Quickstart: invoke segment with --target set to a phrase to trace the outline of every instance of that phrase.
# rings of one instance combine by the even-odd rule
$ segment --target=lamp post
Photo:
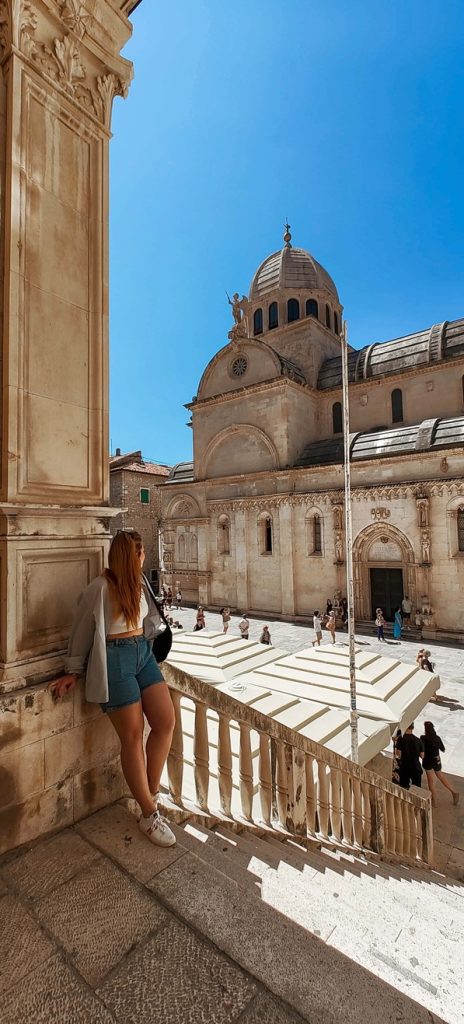
[[[345,529],[346,547],[346,572],[348,615],[349,660],[351,755],[352,760],[357,763],[359,759],[358,750],[358,715],[357,711],[355,654],[353,565],[352,550],[352,520],[351,497],[350,466],[349,400],[348,385],[348,334],[346,321],[344,320],[341,337],[342,370],[343,416],[344,456]]]

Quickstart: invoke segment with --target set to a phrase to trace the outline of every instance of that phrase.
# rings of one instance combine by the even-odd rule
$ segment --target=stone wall
[[[159,520],[160,508],[159,489],[165,478],[148,472],[115,469],[110,472],[110,495],[112,505],[121,507],[125,509],[111,521],[111,532],[113,537],[119,529],[135,530],[140,533],[143,539],[146,554],[145,569],[148,575],[152,570],[159,569]],[[150,499],[148,504],[142,503],[140,493],[142,488],[149,491]]]

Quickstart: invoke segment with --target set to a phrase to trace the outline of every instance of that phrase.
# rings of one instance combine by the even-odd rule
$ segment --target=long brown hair
[[[109,568],[105,569],[104,573],[110,585],[111,595],[114,603],[121,611],[130,629],[137,629],[140,608],[141,590],[141,570],[140,555],[143,549],[143,543],[140,534],[134,531],[130,533],[121,531],[113,539],[109,550],[108,559]]]
[[[424,724],[424,731],[426,736],[430,739],[436,735],[435,730],[433,723],[429,721],[425,721]]]

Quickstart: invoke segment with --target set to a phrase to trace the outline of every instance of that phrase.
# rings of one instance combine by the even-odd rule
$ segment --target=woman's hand
[[[59,700],[74,688],[77,678],[77,674],[66,674],[50,682],[47,688],[51,692],[54,699]]]

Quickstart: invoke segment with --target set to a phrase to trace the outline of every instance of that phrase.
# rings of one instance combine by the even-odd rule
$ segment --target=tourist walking
[[[108,556],[108,568],[88,585],[80,597],[71,631],[65,663],[66,673],[49,685],[57,700],[73,689],[79,676],[85,675],[85,696],[87,701],[99,704],[108,717],[121,742],[120,758],[123,772],[130,791],[140,807],[141,815],[139,826],[150,841],[159,846],[172,846],[176,841],[174,834],[158,812],[160,779],[171,744],[175,721],[175,714],[168,687],[153,654],[153,640],[160,628],[161,618],[150,588],[142,572],[145,555],[142,539],[138,533],[119,532],[112,541]],[[144,715],[151,729],[144,749]]]
[[[172,603],[172,590],[169,586],[167,593],[166,599],[167,605],[168,608],[171,609]]]
[[[327,623],[326,622],[326,627],[330,634],[332,639],[332,644],[335,644],[336,640],[336,624],[335,611],[331,609],[329,616]]]
[[[396,641],[401,639],[402,624],[402,619],[401,608],[397,607],[394,618],[393,637]]]
[[[221,609],[220,613],[222,617],[223,627],[223,632],[225,635],[228,631],[231,616],[230,609],[228,606]]]
[[[249,622],[246,613],[244,613],[242,618],[239,624],[239,629],[241,634],[241,638],[245,640],[249,640]]]
[[[342,623],[344,627],[348,627],[348,603],[346,597],[342,597],[340,604],[342,611]]]
[[[333,602],[328,598],[326,604],[326,615],[329,616],[333,608]]]
[[[427,777],[427,784],[432,796],[432,806],[436,806],[436,778],[451,793],[454,806],[459,802],[459,794],[448,781],[442,770],[440,752],[445,752],[445,747],[440,737],[436,732],[432,722],[427,721],[424,724],[424,734],[421,738],[424,749],[423,767]]]
[[[205,618],[205,613],[203,607],[199,605],[196,615],[196,622],[194,627],[194,631],[198,631],[204,629],[206,625]]]
[[[416,786],[421,787],[422,769],[421,760],[424,754],[424,745],[422,740],[414,734],[414,722],[405,730],[404,734],[398,737],[395,744],[396,755],[399,762],[399,768],[400,786],[406,789],[410,788],[411,783]]]
[[[313,616],[313,625],[315,636],[315,638],[312,643],[313,647],[317,646],[320,647],[322,638],[322,625],[319,610],[315,610]]]
[[[386,622],[381,608],[376,608],[376,615],[375,624],[377,631],[377,637],[378,641],[385,641],[384,633],[384,629]]]
[[[402,614],[404,621],[406,630],[410,628],[410,623],[412,607],[412,604],[408,596],[404,596],[401,605]]]
[[[420,649],[416,657],[416,661],[422,669],[433,673],[434,669],[432,662],[430,661],[430,657],[431,653],[430,650]]]
[[[181,610],[182,600],[182,594],[180,589],[178,589],[176,593],[176,606],[177,610]]]
[[[271,637],[269,629],[267,625],[264,625],[262,631],[260,638],[260,643],[268,645],[271,645]]]

